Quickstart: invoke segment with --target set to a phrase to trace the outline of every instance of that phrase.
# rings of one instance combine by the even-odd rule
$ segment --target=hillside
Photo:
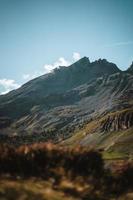
[[[99,132],[99,133],[120,131],[124,130],[124,131],[132,127],[133,123],[133,114],[132,110],[133,106],[133,76],[130,69],[131,67],[125,72],[120,71],[116,65],[105,60],[99,59],[98,61],[90,62],[88,58],[85,57],[68,67],[61,67],[57,68],[52,72],[32,80],[25,84],[20,88],[0,97],[0,124],[1,134],[0,132],[1,142],[6,141],[17,145],[25,143],[32,143],[42,141],[47,141],[60,142],[72,136],[75,137],[79,131],[91,123],[105,118],[104,124],[100,123],[96,130],[93,130],[94,133]],[[123,111],[127,109],[130,111],[130,115]],[[119,118],[119,112],[125,113]],[[112,113],[116,113],[114,118],[112,117]],[[93,131],[88,130],[88,133]]]

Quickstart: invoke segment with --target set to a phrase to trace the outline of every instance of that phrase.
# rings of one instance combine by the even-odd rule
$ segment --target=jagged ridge
[[[25,84],[21,88],[6,95],[0,97],[0,126],[2,130],[0,135],[8,135],[17,139],[18,138],[26,143],[36,141],[47,141],[51,140],[55,142],[58,142],[72,136],[76,132],[74,131],[81,128],[86,124],[98,118],[99,119],[111,112],[122,111],[125,109],[131,109],[133,105],[133,94],[132,90],[133,86],[133,78],[132,73],[120,71],[115,64],[110,63],[105,60],[99,60],[91,63],[88,58],[85,57],[80,60],[69,67],[60,67],[56,69],[51,73],[35,79]],[[112,128],[118,126],[116,120],[110,118],[105,120],[105,129],[110,131]],[[126,126],[126,122],[122,127]]]

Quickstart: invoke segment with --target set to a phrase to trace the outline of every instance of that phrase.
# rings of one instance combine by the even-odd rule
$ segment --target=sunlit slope
[[[70,138],[63,142],[61,143],[64,145],[72,146],[81,145],[96,148],[102,151],[106,159],[107,158],[129,158],[133,159],[133,109],[126,109],[124,110],[119,111],[111,113],[110,113],[100,118],[98,118],[85,125],[82,129],[75,131],[74,135]]]

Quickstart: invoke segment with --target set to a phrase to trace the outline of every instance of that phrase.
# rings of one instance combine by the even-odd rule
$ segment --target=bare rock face
[[[110,115],[103,120],[101,124],[101,131],[104,132],[118,131],[127,129],[133,126],[133,110],[128,110],[124,111],[119,111],[111,115]]]

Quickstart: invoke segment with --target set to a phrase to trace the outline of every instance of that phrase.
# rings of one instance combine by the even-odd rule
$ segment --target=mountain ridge
[[[60,67],[55,69],[50,73],[34,79],[25,84],[20,88],[5,95],[0,97],[0,128],[1,132],[0,137],[8,137],[14,138],[15,143],[31,143],[39,141],[48,141],[59,142],[75,135],[76,130],[79,130],[87,124],[88,124],[107,115],[117,111],[121,112],[126,109],[132,109],[133,105],[132,98],[133,100],[133,76],[130,70],[122,71],[114,64],[109,62],[105,59],[100,59],[91,63],[86,56],[68,67]],[[106,120],[107,127],[111,126],[112,117],[110,121]],[[102,126],[98,122],[100,132],[102,132]],[[131,126],[126,128],[129,129],[133,124],[129,122]],[[113,124],[116,124],[115,119]]]
[[[62,67],[54,69],[53,73],[46,74],[32,80],[25,84],[20,88],[9,93],[9,94],[5,95],[0,98],[0,101],[1,105],[4,101],[4,104],[10,103],[13,98],[16,99],[27,98],[29,97],[27,96],[33,97],[33,104],[36,104],[36,100],[46,96],[50,94],[57,93],[62,93],[64,92],[87,82],[89,82],[97,77],[108,74],[119,72],[119,70],[116,65],[100,59],[100,60],[90,63],[89,59],[86,56],[75,63],[71,65],[68,67]],[[101,67],[102,64],[102,69]]]

